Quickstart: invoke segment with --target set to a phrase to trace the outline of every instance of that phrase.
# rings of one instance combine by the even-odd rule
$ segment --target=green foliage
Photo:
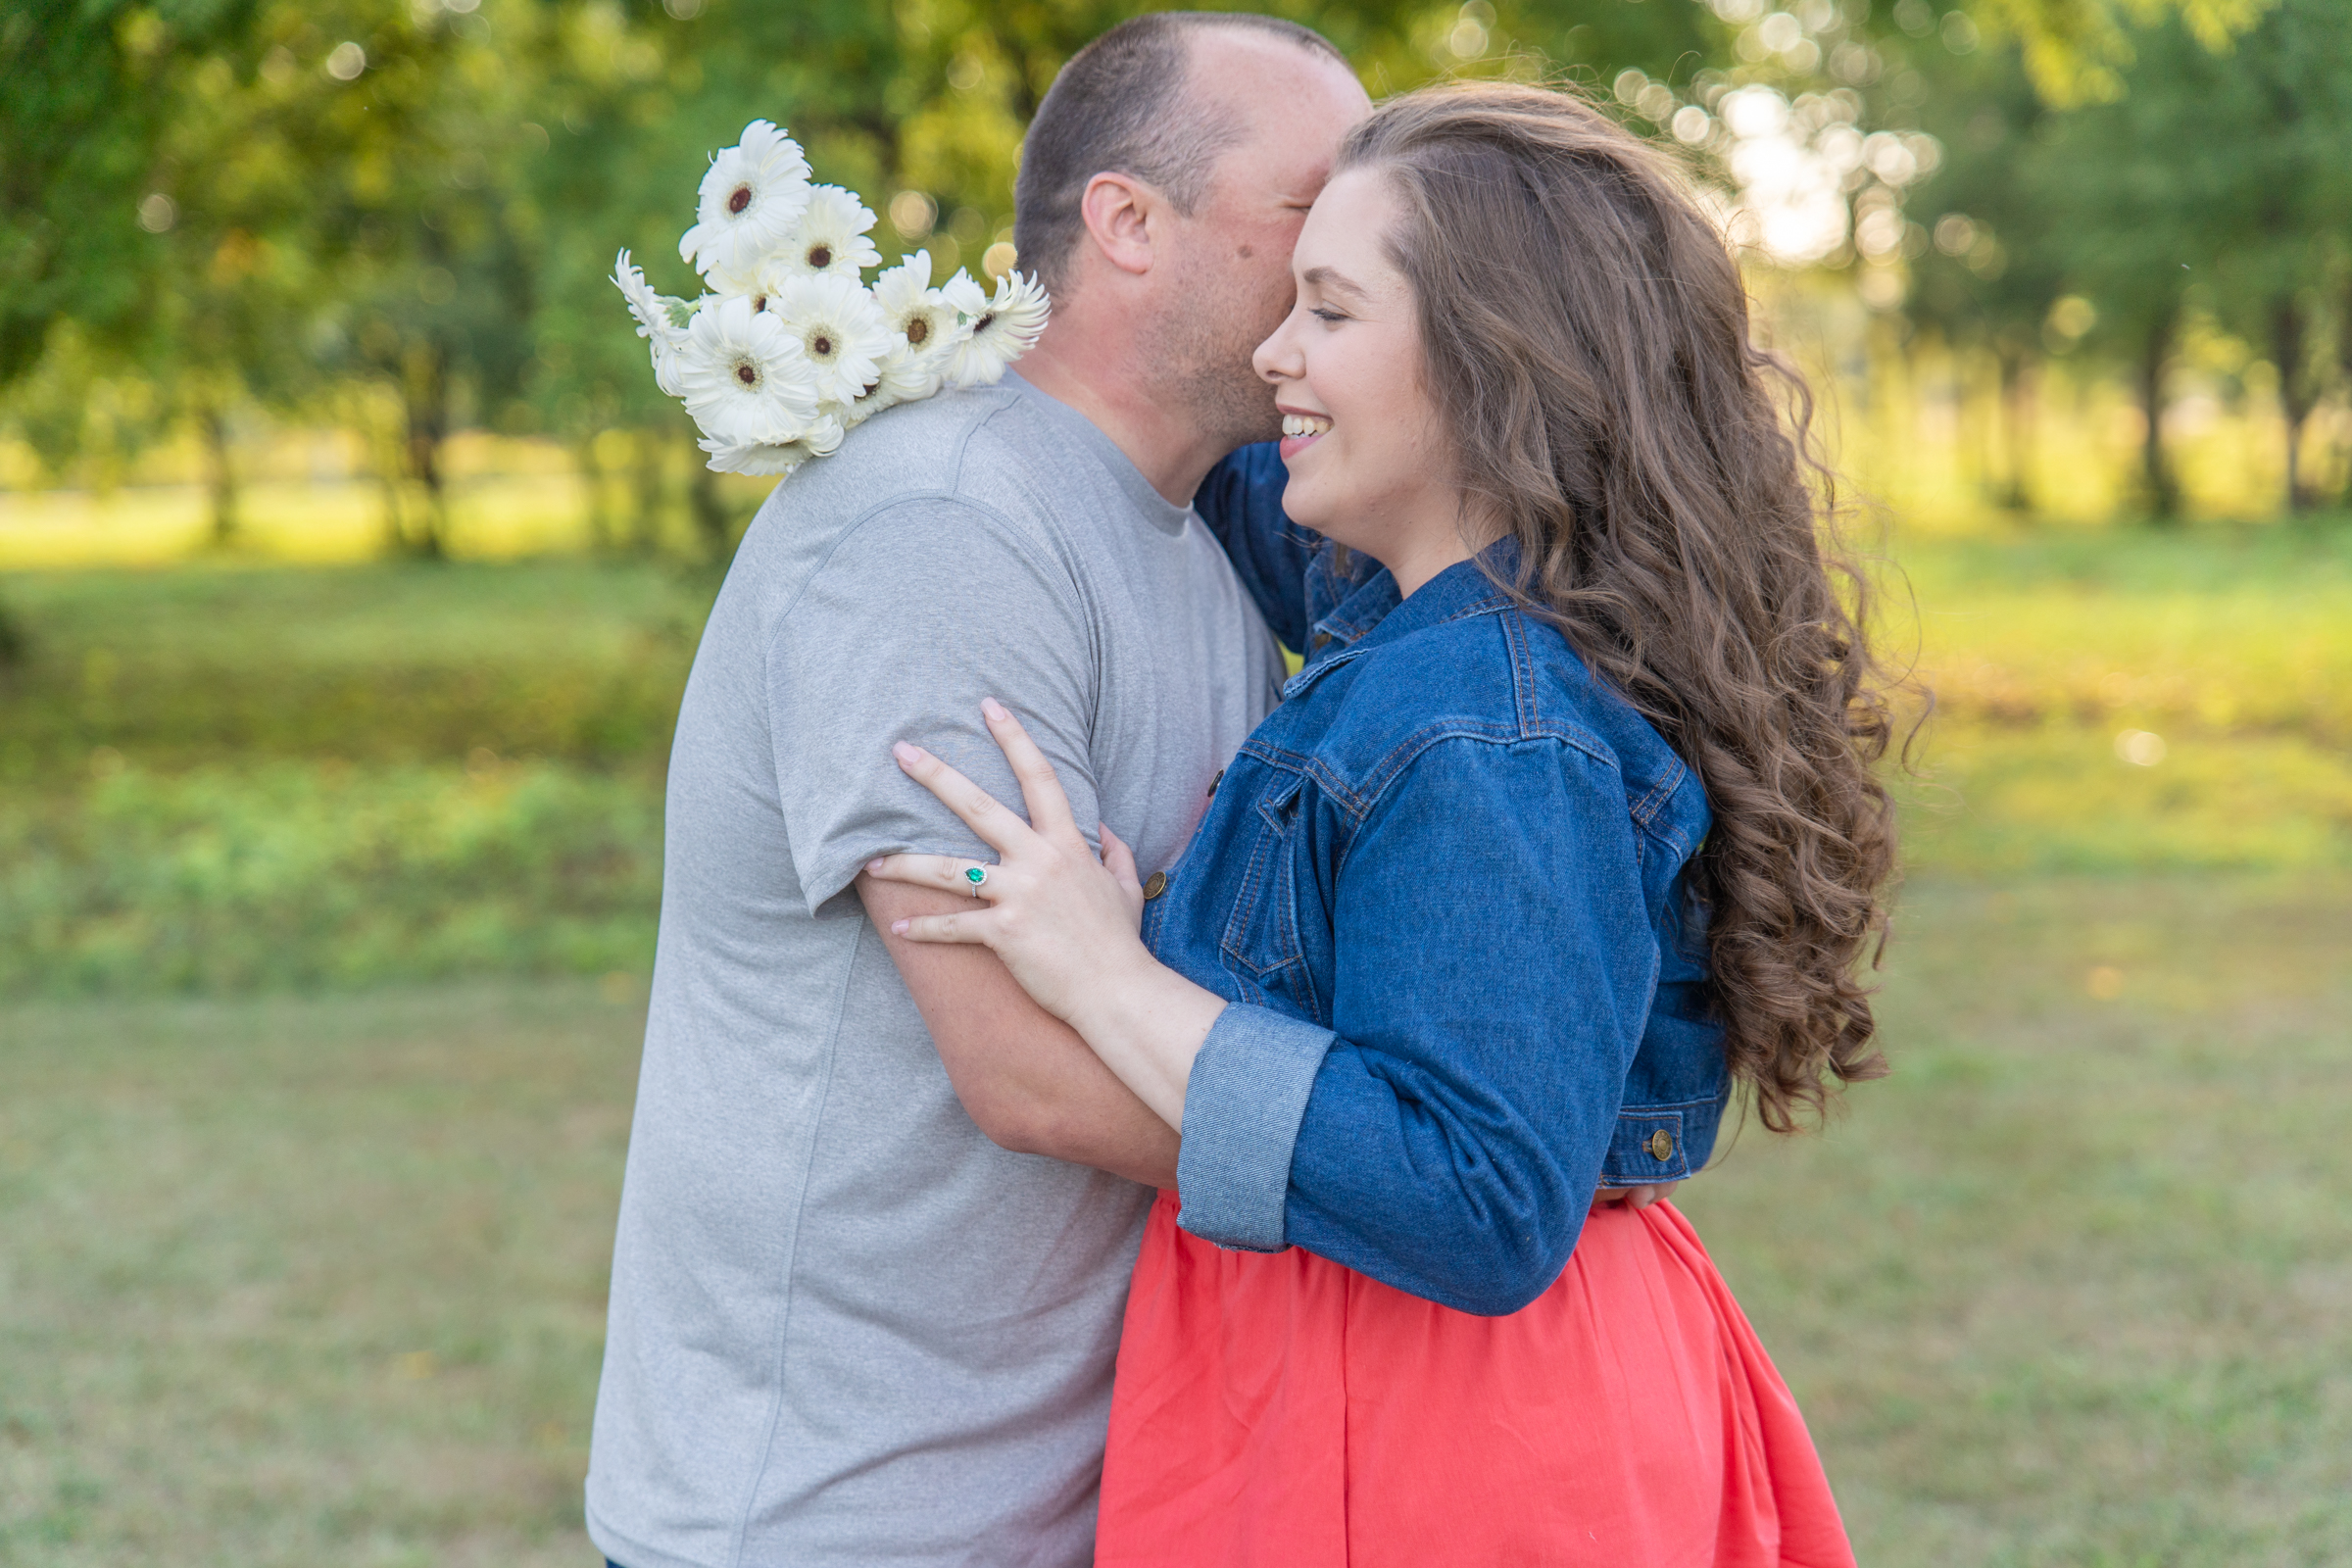
[[[1922,254],[1915,315],[1960,338],[1992,346],[2009,365],[2050,353],[2095,355],[2132,377],[2150,433],[2143,456],[2145,502],[2159,514],[2176,511],[2179,495],[2159,441],[2168,373],[2189,313],[2214,320],[2274,364],[2288,445],[2285,503],[2303,509],[2316,499],[2299,460],[2305,422],[2323,392],[2348,386],[2336,363],[2352,353],[2343,278],[2352,262],[2352,15],[2333,0],[2275,0],[2234,36],[2222,37],[2180,16],[2131,30],[2115,92],[2088,104],[2055,107],[2032,88],[2029,56],[1998,46],[1968,56],[1929,55],[1935,85],[1922,118],[1947,149],[1943,169],[1914,195],[1913,214],[1939,242]]]
[[[49,789],[78,783],[96,765],[172,769],[265,759],[462,764],[478,751],[509,759],[564,760],[598,769],[658,766],[663,757],[707,590],[654,569],[538,562],[514,566],[471,564],[448,573],[392,565],[335,569],[198,568],[153,573],[68,573],[17,576],[9,587],[35,654],[0,695],[0,780]]]
[[[660,887],[659,785],[641,775],[606,777],[553,764],[481,764],[472,769],[277,762],[200,768],[169,778],[126,769],[61,801],[0,805],[0,997],[61,992],[277,989],[484,973],[601,973],[649,968]]]
[[[0,996],[86,991],[279,989],[476,973],[643,971],[649,964],[660,882],[662,764],[701,609],[698,595],[662,572],[562,564],[434,571],[394,565],[344,570],[227,569],[18,578],[33,654],[0,696]]]

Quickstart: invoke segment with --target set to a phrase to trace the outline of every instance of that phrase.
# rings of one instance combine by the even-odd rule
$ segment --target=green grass
[[[1785,1143],[1749,1130],[1683,1198],[1805,1406],[1867,1565],[2157,1565],[2221,1568],[2352,1561],[2352,888],[2341,881],[2210,876],[2041,879],[2003,889],[1933,877],[1912,888],[1885,997],[1893,1078],[1857,1089],[1829,1136]],[[575,1522],[640,1012],[573,982],[307,999],[33,1003],[0,1016],[0,1565],[535,1564],[593,1561]]]
[[[24,1568],[141,1564],[510,1568],[594,1560],[577,1524],[612,1229],[642,1011],[580,984],[541,984],[312,1001],[83,1003],[0,1008],[0,1564]]]
[[[2352,1110],[2352,881],[2208,877],[2049,879],[1994,886],[1929,880],[1909,898],[1884,1002],[1893,1078],[1850,1091],[1848,1113],[1824,1138],[1778,1142],[1753,1131],[1684,1200],[1805,1404],[1866,1564],[2315,1564],[2352,1561],[2352,1146],[2340,1134]]]
[[[1917,613],[1898,606],[1891,645],[1916,659],[1938,706],[1920,749],[1925,775],[1902,786],[1908,809],[1906,858],[1916,866],[2005,876],[2052,871],[2352,868],[2352,529],[2212,527],[2169,533],[2058,533],[1913,544],[1901,556]],[[2158,736],[2157,761],[2135,764],[2118,745],[2127,730]]]

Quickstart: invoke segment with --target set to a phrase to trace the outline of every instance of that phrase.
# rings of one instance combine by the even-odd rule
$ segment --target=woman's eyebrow
[[[1364,289],[1328,266],[1316,266],[1305,270],[1301,275],[1301,281],[1333,292],[1350,295],[1359,300],[1365,300],[1369,297]]]

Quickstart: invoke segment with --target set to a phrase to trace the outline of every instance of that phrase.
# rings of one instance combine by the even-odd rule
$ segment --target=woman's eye
[[[1328,323],[1336,323],[1349,318],[1344,314],[1327,308],[1314,308],[1308,313],[1315,318]]]

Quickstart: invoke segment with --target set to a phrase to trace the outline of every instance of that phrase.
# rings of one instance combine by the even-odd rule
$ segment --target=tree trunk
[[[2020,514],[2034,511],[2030,479],[2036,395],[2034,367],[2025,351],[2013,344],[2005,344],[1998,350],[2004,432],[2005,476],[1997,500],[2004,509]]]
[[[207,396],[198,403],[196,416],[208,458],[207,486],[212,518],[211,543],[214,549],[226,549],[234,543],[239,527],[238,508],[239,496],[225,412],[218,399]]]
[[[25,662],[28,652],[28,642],[16,620],[9,613],[4,606],[0,606],[0,676],[5,676]]]
[[[2348,281],[2344,296],[2339,307],[2338,324],[2335,336],[2341,379],[2352,386],[2352,281]],[[2352,463],[2347,463],[2344,485],[2339,502],[2341,506],[2352,510]]]
[[[446,359],[439,344],[427,340],[415,346],[408,356],[403,384],[406,421],[405,454],[407,474],[422,491],[421,528],[406,535],[408,552],[423,560],[446,559],[447,498],[438,453],[447,436],[449,393]]]
[[[2313,500],[2302,474],[2302,433],[2314,401],[2309,391],[2305,365],[2306,325],[2301,308],[2292,294],[2281,294],[2273,301],[2271,319],[2273,356],[2278,378],[2278,394],[2285,430],[2285,483],[2287,512],[2294,514],[2307,510]]]
[[[2180,505],[2180,488],[2167,461],[2162,432],[2165,371],[2171,355],[2178,315],[2178,304],[2168,304],[2148,322],[2134,375],[2135,389],[2144,420],[2141,465],[2145,498],[2153,520],[2164,524],[2178,520]]]
[[[665,455],[664,445],[652,430],[640,429],[633,433],[636,514],[634,522],[634,546],[639,554],[654,555],[660,547],[663,505]]]
[[[604,469],[596,454],[597,431],[590,430],[573,443],[573,453],[584,494],[585,514],[592,550],[601,557],[612,554],[615,547],[611,511],[607,504]]]
[[[709,467],[705,456],[688,435],[688,440],[693,459],[689,488],[689,504],[697,533],[702,542],[706,559],[715,564],[725,564],[731,552],[730,523],[718,485],[718,475]]]

